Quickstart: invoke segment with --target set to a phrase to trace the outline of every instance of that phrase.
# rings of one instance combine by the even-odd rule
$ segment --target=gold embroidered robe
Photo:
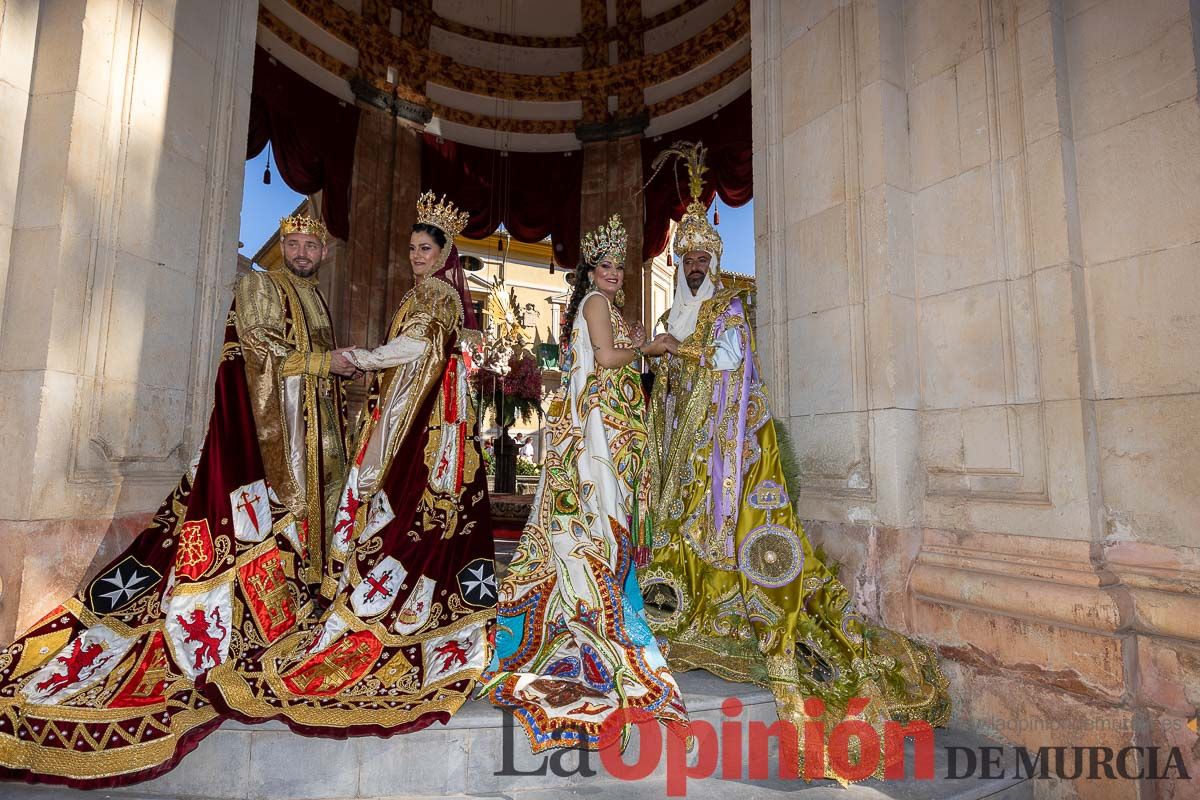
[[[104,789],[153,778],[169,770],[222,720],[202,689],[208,671],[233,659],[249,658],[303,624],[313,608],[311,581],[304,580],[305,565],[314,566],[301,529],[313,517],[319,543],[321,479],[338,487],[342,462],[339,382],[327,376],[332,330],[315,284],[281,272],[242,277],[226,323],[208,427],[201,449],[147,527],[75,594],[0,651],[0,778]],[[315,495],[318,514],[311,518],[301,486]]]
[[[704,669],[728,680],[757,683],[774,691],[779,717],[803,726],[803,698],[816,695],[826,701],[828,730],[841,720],[852,697],[870,700],[863,717],[878,728],[887,719],[945,724],[950,710],[945,681],[930,650],[890,631],[871,625],[851,608],[851,595],[810,545],[795,514],[782,471],[776,436],[741,293],[723,288],[701,306],[694,332],[682,343],[677,355],[660,360],[652,395],[649,429],[652,488],[653,551],[650,565],[638,573],[650,622],[674,670]],[[718,369],[718,347],[725,347],[724,366],[730,367],[729,351],[741,352],[732,368]]]
[[[244,274],[235,286],[238,334],[242,342],[253,411],[260,438],[263,461],[269,483],[282,504],[308,525],[304,538],[309,552],[302,577],[311,585],[320,585],[327,547],[328,527],[332,524],[346,472],[344,397],[340,383],[329,371],[332,350],[336,347],[328,309],[315,278],[302,278],[284,269]],[[301,309],[303,314],[284,315],[284,304]]]

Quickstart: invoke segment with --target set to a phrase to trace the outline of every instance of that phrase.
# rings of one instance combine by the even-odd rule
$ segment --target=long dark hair
[[[560,334],[560,348],[565,351],[570,341],[570,335],[581,303],[592,287],[591,274],[595,266],[582,262],[575,268],[574,277],[573,291],[566,309],[563,327]]]

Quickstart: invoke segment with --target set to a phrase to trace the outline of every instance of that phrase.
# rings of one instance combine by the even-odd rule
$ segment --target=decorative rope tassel
[[[643,545],[639,545],[635,550],[635,565],[639,568],[647,568],[650,562],[650,553],[649,548]]]
[[[267,158],[262,180],[265,185],[270,185],[272,179],[270,165],[270,144],[268,141],[267,150]]]
[[[635,546],[634,551],[634,563],[637,568],[646,568],[650,562],[651,526],[649,518],[642,519],[640,512],[641,503],[640,499],[636,499],[637,492],[635,487],[632,520]]]

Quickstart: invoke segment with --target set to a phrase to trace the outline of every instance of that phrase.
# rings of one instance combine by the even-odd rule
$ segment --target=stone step
[[[652,755],[664,751],[665,731],[657,725],[655,741],[643,743],[636,731],[623,757],[626,764],[638,764],[644,743],[654,770],[638,781],[624,780],[608,772],[597,753],[586,760],[594,775],[581,774],[579,753],[531,755],[522,732],[487,702],[471,701],[445,727],[435,726],[418,733],[386,739],[365,737],[341,741],[299,737],[275,721],[253,726],[228,721],[167,775],[153,781],[117,790],[77,792],[55,788],[0,783],[0,798],[23,800],[111,797],[115,800],[186,798],[213,800],[335,800],[503,795],[530,800],[603,794],[607,798],[667,796],[667,758]],[[749,779],[744,768],[748,725],[757,722],[769,724],[777,719],[770,692],[750,686],[726,682],[701,671],[682,675],[680,682],[692,719],[707,722],[720,732],[722,723],[741,731],[740,757],[741,775],[723,775],[719,754],[713,777],[687,779],[684,785],[689,798],[767,797],[796,792],[804,800],[942,800],[1032,800],[1032,782],[1013,778],[983,780],[975,775],[957,780],[947,779],[947,747],[979,748],[992,742],[955,729],[936,731],[934,780],[865,781],[845,789],[831,781],[786,780],[771,771],[766,779]],[[733,696],[741,702],[741,713],[733,717],[723,712],[722,703]],[[687,756],[675,755],[695,765],[699,750]],[[905,762],[911,774],[913,758],[911,745]],[[768,762],[775,763],[775,748],[769,749]]]

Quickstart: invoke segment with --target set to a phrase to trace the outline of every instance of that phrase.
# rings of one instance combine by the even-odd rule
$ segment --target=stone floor
[[[574,773],[580,755],[566,752],[556,763],[530,753],[521,732],[487,702],[471,701],[445,726],[391,739],[365,738],[337,741],[298,737],[276,722],[250,726],[229,722],[212,734],[172,772],[154,781],[115,791],[79,792],[55,788],[0,783],[0,800],[192,799],[233,800],[337,800],[356,798],[505,797],[521,800],[600,796],[609,799],[667,796],[665,757],[654,760],[658,767],[647,777],[634,783],[611,776],[594,753],[589,761],[595,775],[567,774],[561,778],[545,767],[559,764],[561,773]],[[766,798],[789,794],[807,800],[1032,800],[1032,784],[1012,779],[945,779],[949,746],[976,748],[991,742],[960,731],[936,731],[934,780],[868,781],[844,789],[829,781],[723,779],[719,777],[686,780],[686,797],[699,799]],[[701,671],[681,675],[681,686],[693,720],[705,720],[717,730],[733,721],[743,733],[752,722],[772,723],[776,718],[771,694],[755,687],[728,683]],[[624,756],[624,763],[636,764],[643,746],[636,732]],[[743,706],[739,716],[725,715],[721,702],[736,696]]]

